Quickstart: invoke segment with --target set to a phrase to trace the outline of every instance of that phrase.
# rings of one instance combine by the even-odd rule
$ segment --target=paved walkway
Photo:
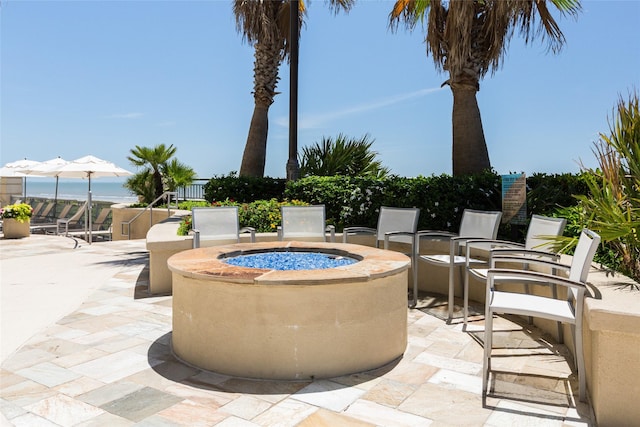
[[[354,426],[417,426],[440,425],[498,426],[511,425],[592,425],[589,406],[575,402],[577,385],[565,358],[566,349],[502,318],[496,322],[506,331],[496,334],[495,344],[516,357],[493,358],[494,369],[507,372],[498,374],[492,392],[483,404],[481,396],[482,321],[474,321],[466,333],[458,322],[448,325],[442,320],[446,310],[441,300],[422,295],[417,310],[408,310],[409,343],[403,358],[375,371],[310,382],[255,381],[207,372],[179,363],[170,352],[171,324],[171,296],[148,296],[148,255],[143,241],[80,243],[68,238],[36,235],[16,241],[0,239],[2,365],[0,373],[0,408],[2,425],[27,426]]]

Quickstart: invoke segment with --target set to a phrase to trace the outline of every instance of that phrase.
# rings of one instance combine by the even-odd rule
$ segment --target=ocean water
[[[116,203],[126,203],[137,202],[137,196],[131,193],[123,185],[124,181],[113,181],[97,179],[92,179],[91,186],[92,200],[97,201],[106,201]],[[88,192],[88,180],[84,179],[79,179],[75,180],[60,180],[58,184],[58,200],[76,200],[83,201],[87,200]],[[42,179],[28,178],[26,184],[26,197],[54,199],[56,187],[55,179]]]

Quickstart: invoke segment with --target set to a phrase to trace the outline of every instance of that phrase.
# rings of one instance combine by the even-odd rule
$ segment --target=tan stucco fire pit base
[[[268,242],[251,244],[238,244],[189,250],[174,255],[167,261],[173,276],[173,321],[172,344],[175,355],[187,363],[208,370],[228,375],[259,379],[302,380],[332,377],[374,369],[393,361],[404,353],[407,343],[407,277],[410,260],[403,254],[359,245],[315,242]],[[361,260],[354,264],[331,269],[286,271],[247,268],[229,265],[218,259],[235,252],[239,254],[259,250],[267,252],[282,248],[320,252],[351,256]]]

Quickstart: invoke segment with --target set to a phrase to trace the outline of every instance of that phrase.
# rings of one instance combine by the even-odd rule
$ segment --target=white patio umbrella
[[[30,168],[25,169],[25,173],[30,176],[44,176],[41,174],[51,171],[56,171],[68,162],[59,156],[57,157],[46,161],[40,162],[36,165]],[[54,207],[53,218],[57,217],[57,203],[59,180],[59,175],[56,174],[54,201]]]
[[[4,166],[0,168],[0,177],[23,177],[27,174],[20,172],[14,168],[11,168]]]
[[[47,176],[56,176],[62,178],[88,178],[88,195],[85,214],[85,237],[88,233],[88,241],[91,245],[92,237],[92,219],[91,178],[110,177],[119,177],[132,175],[132,173],[115,165],[114,163],[89,155],[68,162],[65,164],[40,173]]]
[[[25,171],[41,163],[33,160],[28,160],[27,158],[13,162],[7,163],[0,169],[0,177],[23,177],[23,198],[26,197],[26,175]]]

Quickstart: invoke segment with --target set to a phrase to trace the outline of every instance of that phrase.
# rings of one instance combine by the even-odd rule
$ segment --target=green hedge
[[[379,206],[417,207],[421,209],[419,229],[429,229],[457,231],[463,210],[467,208],[486,210],[501,210],[501,176],[492,171],[476,175],[457,177],[444,174],[437,176],[409,178],[393,176],[382,179],[362,177],[334,176],[315,176],[287,182],[283,179],[269,178],[239,177],[234,173],[225,176],[212,178],[205,186],[205,197],[208,203],[230,201],[241,203],[276,200],[280,201],[295,200],[310,204],[325,204],[327,214],[327,222],[334,225],[339,232],[346,226],[362,226],[377,227]],[[527,179],[527,214],[553,215],[559,207],[576,206],[575,194],[587,194],[588,190],[582,174],[535,174]],[[513,230],[503,225],[498,233],[501,237],[519,240],[527,226]]]
[[[285,190],[286,180],[284,179],[266,177],[262,178],[256,177],[238,177],[234,171],[226,176],[217,176],[209,180],[204,186],[204,198],[210,203],[221,201],[230,200],[241,203],[249,203],[258,200],[269,200],[273,198],[281,200]]]
[[[575,206],[577,201],[574,195],[585,195],[589,193],[584,174],[534,174],[527,178],[527,206],[529,214],[550,215],[557,211],[557,208]]]
[[[497,174],[487,173],[475,176],[453,177],[447,175],[411,178],[393,177],[382,179],[338,176],[330,177],[308,177],[287,184],[285,194],[286,198],[304,201],[310,204],[325,204],[328,222],[334,224],[338,230],[354,225],[376,227],[380,206],[417,207],[421,209],[419,228],[457,231],[463,210],[467,208],[497,210],[501,209],[500,180]]]

